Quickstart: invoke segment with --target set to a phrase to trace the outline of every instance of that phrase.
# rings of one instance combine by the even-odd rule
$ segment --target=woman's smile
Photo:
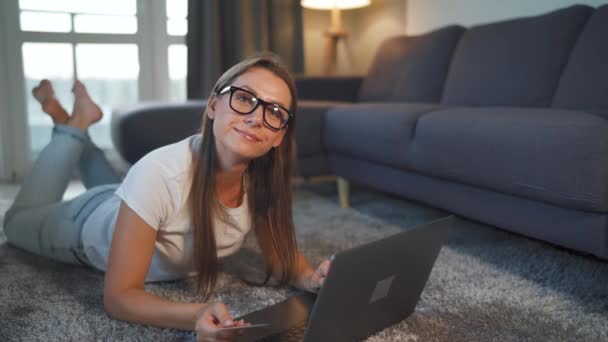
[[[260,142],[261,140],[255,134],[251,133],[235,128],[233,129],[243,137],[248,140],[254,142]]]

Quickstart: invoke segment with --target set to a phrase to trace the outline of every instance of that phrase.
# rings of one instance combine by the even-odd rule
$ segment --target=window
[[[186,48],[184,40],[187,29],[187,0],[8,0],[17,1],[19,41],[22,53],[24,84],[23,95],[26,99],[32,159],[50,140],[52,119],[44,114],[30,92],[45,77],[54,83],[56,96],[70,113],[73,103],[71,89],[74,79],[80,79],[87,87],[91,95],[104,111],[104,119],[90,128],[90,135],[97,145],[105,149],[112,148],[109,125],[112,109],[145,100],[186,100]]]
[[[47,115],[42,112],[40,106],[31,94],[31,90],[37,85],[39,81],[45,78],[53,80],[56,96],[66,108],[71,108],[73,103],[70,91],[73,80],[73,45],[65,43],[36,43],[26,42],[22,44],[23,64],[25,79],[25,90],[30,134],[30,145],[33,153],[36,154],[47,144],[50,138],[52,123],[51,119]]]
[[[187,0],[167,0],[166,4],[167,22],[167,32],[173,40],[180,37],[181,44],[170,44],[168,48],[169,76],[170,81],[169,90],[169,98],[172,100],[186,99],[186,83],[187,61],[187,47],[183,42],[183,38],[187,33],[188,26],[187,19]]]
[[[92,126],[89,132],[92,139],[99,145],[105,148],[111,148],[110,120],[112,108],[119,107],[125,104],[137,102],[138,97],[138,81],[139,73],[138,48],[136,44],[76,44],[76,61],[78,78],[87,86],[89,92],[100,106],[105,114],[101,121]]]
[[[185,36],[187,32],[187,0],[167,0],[166,4],[167,22],[167,34],[174,36]]]
[[[169,94],[170,100],[178,100],[186,98],[186,85],[187,63],[187,48],[185,44],[173,44],[168,47],[169,73],[170,83]]]

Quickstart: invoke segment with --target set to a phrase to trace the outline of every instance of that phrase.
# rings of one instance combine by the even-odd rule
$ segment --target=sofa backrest
[[[452,105],[487,106],[519,106],[546,107],[550,105],[559,81],[573,47],[582,29],[593,11],[593,7],[576,5],[537,16],[515,19],[472,27],[465,32],[456,49],[448,74],[441,103]]]
[[[608,4],[598,8],[590,18],[577,41],[561,79],[552,103],[553,107],[569,109],[585,110],[608,118]]]
[[[447,72],[454,49],[464,30],[461,26],[450,26],[418,36],[399,36],[387,39],[380,45],[368,73],[364,78],[358,96],[358,101],[371,101],[420,102],[439,103]]]

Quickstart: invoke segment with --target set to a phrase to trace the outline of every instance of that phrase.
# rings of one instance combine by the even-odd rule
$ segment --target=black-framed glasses
[[[275,130],[280,130],[285,128],[289,120],[294,115],[285,108],[280,105],[274,103],[270,103],[256,97],[256,95],[249,91],[235,86],[227,86],[216,93],[220,95],[224,94],[230,90],[230,97],[229,104],[231,109],[240,114],[246,115],[255,111],[259,105],[263,105],[263,120],[268,127]]]

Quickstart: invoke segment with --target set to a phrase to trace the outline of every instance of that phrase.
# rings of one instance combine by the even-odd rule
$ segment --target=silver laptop
[[[427,281],[442,246],[455,219],[449,216],[367,244],[343,251],[335,255],[328,275],[318,295],[302,293],[282,302],[238,318],[253,324],[271,323],[265,327],[246,329],[236,337],[235,341],[357,341],[406,318],[413,312]]]

